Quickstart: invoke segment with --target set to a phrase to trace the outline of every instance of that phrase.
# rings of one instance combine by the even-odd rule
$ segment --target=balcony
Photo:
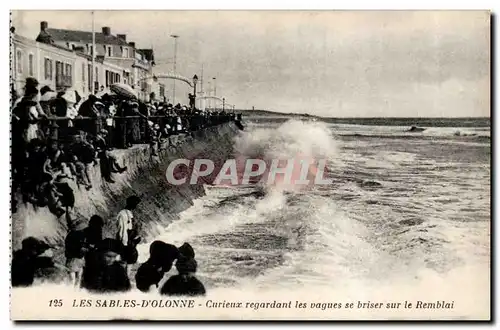
[[[56,78],[56,89],[59,90],[70,88],[72,87],[72,77],[70,76],[57,75]]]
[[[141,60],[135,59],[134,64],[133,63],[132,67],[142,68],[141,69],[149,71],[152,68],[150,63],[149,62],[145,60]]]

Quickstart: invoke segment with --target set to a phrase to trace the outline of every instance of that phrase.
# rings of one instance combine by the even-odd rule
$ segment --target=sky
[[[124,34],[140,48],[154,47],[157,73],[173,71],[174,43],[171,34],[179,35],[177,47],[177,73],[188,77],[201,76],[203,66],[204,90],[213,89],[215,76],[216,94],[238,108],[252,108],[283,112],[298,112],[330,117],[437,117],[490,116],[490,13],[485,11],[95,11],[95,31],[100,31],[102,26],[110,26],[112,34]],[[92,19],[90,11],[13,11],[10,22],[22,36],[36,38],[42,21],[47,21],[50,28],[92,30]],[[181,82],[176,82],[176,98],[187,96],[190,88]],[[172,81],[166,81],[167,93],[171,91]]]

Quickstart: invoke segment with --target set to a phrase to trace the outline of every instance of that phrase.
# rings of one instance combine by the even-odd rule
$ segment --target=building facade
[[[87,75],[85,71],[89,62],[87,58],[77,53],[58,46],[49,45],[32,40],[13,33],[12,39],[11,52],[13,56],[12,63],[11,80],[14,85],[15,90],[22,94],[22,90],[24,86],[26,78],[33,77],[37,79],[41,86],[48,86],[57,91],[69,89],[73,89],[82,95],[88,95]]]
[[[137,49],[134,42],[126,42],[126,35],[112,35],[110,27],[103,27],[101,33],[95,33],[95,47],[94,72],[92,68],[92,32],[56,29],[49,29],[48,22],[42,21],[40,25],[40,32],[35,41],[11,32],[11,80],[17,92],[21,95],[26,77],[35,77],[42,87],[46,85],[57,91],[69,89],[74,89],[84,98],[103,89],[105,90],[114,83],[124,83],[133,87],[137,92],[139,99],[148,102],[152,92],[159,89],[158,83],[153,79],[154,54],[152,49]],[[92,87],[93,74],[95,78],[95,83]]]

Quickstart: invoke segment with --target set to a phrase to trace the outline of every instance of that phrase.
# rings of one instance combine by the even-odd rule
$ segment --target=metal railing
[[[158,124],[162,131],[166,124],[170,125],[169,136],[181,134],[189,134],[200,130],[209,127],[235,120],[237,118],[229,114],[224,115],[213,115],[209,116],[197,115],[172,116],[168,115],[164,116],[144,116],[140,115],[128,116],[100,117],[86,117],[78,116],[74,118],[52,116],[41,118],[37,120],[40,130],[50,139],[64,142],[71,138],[71,136],[78,135],[82,132],[95,136],[103,129],[107,130],[108,134],[108,143],[109,147],[124,149],[131,144],[143,144],[151,142],[152,130],[150,127],[150,121],[153,125]],[[178,118],[181,118],[181,125],[182,129],[178,131]]]

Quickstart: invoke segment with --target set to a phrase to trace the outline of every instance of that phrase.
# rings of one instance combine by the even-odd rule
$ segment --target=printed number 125
[[[63,305],[62,300],[60,299],[53,299],[55,300],[50,300],[49,303],[49,307],[62,307]]]

